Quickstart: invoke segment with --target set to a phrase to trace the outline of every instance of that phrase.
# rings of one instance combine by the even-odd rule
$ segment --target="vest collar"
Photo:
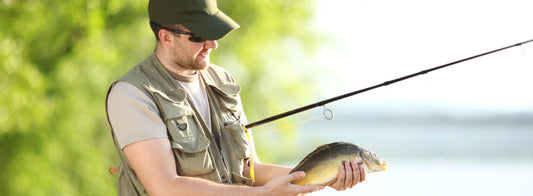
[[[144,65],[150,66],[154,66],[155,67],[155,71],[159,73],[159,75],[163,76],[164,77],[160,79],[166,80],[167,84],[168,83],[172,85],[162,85],[160,86],[162,91],[164,91],[165,92],[161,94],[168,96],[169,97],[165,97],[165,98],[174,102],[176,102],[180,103],[186,100],[187,96],[186,92],[175,80],[170,73],[166,70],[157,57],[155,50],[149,58],[150,63]]]

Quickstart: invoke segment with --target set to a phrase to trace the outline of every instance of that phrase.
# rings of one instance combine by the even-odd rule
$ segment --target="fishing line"
[[[267,123],[298,113],[320,106],[324,106],[325,104],[349,97],[358,94],[375,89],[381,87],[396,83],[407,79],[421,75],[453,65],[470,60],[493,53],[508,49],[513,47],[522,46],[522,45],[533,41],[533,39],[531,40],[525,41],[494,50],[469,57],[449,63],[424,70],[408,75],[391,80],[372,86],[345,94],[315,103],[295,109],[261,120],[256,122],[245,125],[242,126],[245,130],[259,125]]]
[[[317,119],[323,117],[325,117],[324,114],[322,114],[311,118],[294,123],[277,129],[270,131],[266,132],[256,135],[253,136],[254,138],[266,135],[283,130],[300,124]]]
[[[266,135],[283,130],[297,125],[311,121],[319,118],[323,117],[327,120],[331,120],[334,118],[334,114],[332,110],[327,108],[324,105],[323,112],[321,115],[320,115],[304,120],[288,125],[271,131],[266,132],[256,135],[252,136],[255,138],[257,137]]]

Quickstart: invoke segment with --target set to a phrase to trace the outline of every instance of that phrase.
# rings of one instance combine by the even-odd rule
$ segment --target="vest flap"
[[[189,107],[185,106],[183,103],[184,99],[182,100],[174,100],[169,97],[165,96],[162,94],[155,92],[155,97],[161,108],[159,108],[163,116],[165,121],[169,119],[183,116],[192,115],[194,114],[193,110]]]
[[[234,83],[225,83],[227,84],[209,85],[215,88],[219,93],[226,95],[237,95],[240,91],[241,90],[240,86]]]
[[[239,85],[231,83],[226,83],[228,84],[209,85],[210,88],[214,90],[219,96],[223,102],[226,108],[231,110],[233,111],[237,111],[238,101],[238,95],[241,89]]]
[[[210,143],[208,139],[205,137],[198,137],[198,138],[199,139],[193,140],[171,141],[171,147],[180,150],[181,152],[188,153],[197,153],[206,150]]]

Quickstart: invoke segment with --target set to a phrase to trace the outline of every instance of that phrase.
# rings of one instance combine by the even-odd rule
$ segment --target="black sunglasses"
[[[188,32],[177,30],[166,28],[154,22],[149,22],[152,24],[157,26],[162,29],[164,29],[168,31],[181,34],[190,35],[188,40],[199,43],[207,41],[204,39],[193,33],[189,32]]]

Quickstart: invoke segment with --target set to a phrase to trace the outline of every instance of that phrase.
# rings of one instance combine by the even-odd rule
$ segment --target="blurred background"
[[[336,114],[333,120],[317,119],[297,124],[323,114],[321,107],[254,129],[254,138],[261,161],[292,166],[319,145],[335,141],[351,142],[374,151],[389,163],[388,171],[368,175],[367,181],[348,191],[340,192],[328,189],[312,195],[532,195],[533,170],[533,92],[530,86],[533,82],[533,43],[497,53],[326,105]],[[425,1],[419,0],[397,1],[388,0],[366,1],[332,0],[254,0],[250,1],[218,0],[219,8],[238,22],[242,27],[219,41],[219,49],[212,54],[212,61],[230,70],[243,88],[241,93],[248,118],[252,122],[317,101],[384,82],[391,79],[520,42],[533,39],[531,2],[518,0],[494,1],[469,0]],[[116,0],[71,1],[25,1],[3,0],[0,4],[0,14],[4,20],[0,24],[0,104],[0,188],[5,195],[116,195],[116,177],[108,174],[107,169],[118,162],[118,156],[113,145],[105,113],[105,95],[110,84],[154,51],[155,40],[148,25],[147,0],[120,1]]]

